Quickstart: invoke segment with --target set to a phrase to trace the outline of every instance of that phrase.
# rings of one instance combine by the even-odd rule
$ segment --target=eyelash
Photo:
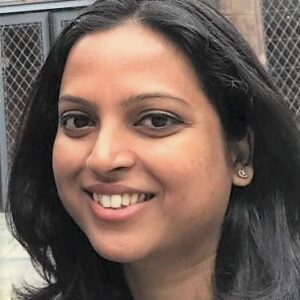
[[[142,125],[141,125],[144,121],[144,125],[147,120],[152,120],[153,122],[153,118],[156,117],[160,118],[160,122],[161,121],[163,117],[166,122],[170,121],[168,125],[162,126],[156,126],[158,127],[153,126],[152,127],[153,123],[152,121],[152,125],[145,126],[147,128],[151,130],[152,129],[157,131],[161,130],[165,130],[169,128],[170,126],[177,125],[183,123],[178,117],[168,113],[160,112],[152,112],[144,114],[140,120],[134,124],[134,126],[139,127],[144,126]],[[170,123],[171,121],[171,125]]]
[[[167,133],[172,132],[177,128],[177,126],[184,122],[176,116],[172,114],[164,112],[158,111],[152,111],[150,112],[145,112],[142,116],[133,126],[149,133],[153,133],[153,135],[162,133],[167,132]],[[96,124],[94,120],[87,114],[78,111],[68,111],[62,114],[61,114],[59,122],[61,126],[65,129],[70,136],[77,137],[84,135],[90,131]],[[155,120],[159,122],[163,121],[164,124],[161,126],[153,126],[154,118],[158,118]],[[76,124],[78,121],[82,122],[83,120],[83,125],[79,123],[76,127]]]
[[[60,123],[65,129],[70,130],[83,130],[87,128],[93,127],[95,124],[95,123],[87,114],[79,112],[75,112],[70,111],[63,114],[62,115],[60,118]],[[83,121],[83,119],[86,123],[86,125],[76,127],[76,120],[79,121]],[[68,124],[69,121],[73,121],[73,124]]]

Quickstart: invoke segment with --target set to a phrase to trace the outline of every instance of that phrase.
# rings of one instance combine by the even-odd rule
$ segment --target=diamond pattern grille
[[[23,24],[19,24],[0,26],[0,45],[2,45],[1,52],[0,54],[3,62],[3,79],[6,122],[6,129],[8,154],[9,160],[10,160],[12,156],[15,144],[18,128],[20,124],[20,119],[26,105],[26,101],[33,82],[44,60],[42,37],[42,25],[39,21],[35,23]]]
[[[262,6],[264,24],[264,28],[266,48],[266,53],[268,68],[276,83],[281,90],[283,95],[297,115],[298,119],[300,119],[300,0],[261,0]]]

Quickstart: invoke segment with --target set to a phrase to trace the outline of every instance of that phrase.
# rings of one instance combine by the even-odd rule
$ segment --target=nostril
[[[128,169],[133,167],[134,166],[136,161],[134,157],[128,157],[124,153],[120,153],[117,155],[109,157],[108,155],[105,157],[101,157],[101,155],[97,155],[89,156],[86,161],[86,167],[90,170],[97,174],[101,175],[105,177],[106,175],[120,172]]]
[[[111,171],[119,171],[127,168],[125,167],[117,167]]]

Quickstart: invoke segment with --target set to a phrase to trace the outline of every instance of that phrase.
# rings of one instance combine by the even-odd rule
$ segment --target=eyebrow
[[[97,108],[97,106],[93,103],[84,98],[76,96],[68,95],[62,95],[64,96],[60,96],[58,102],[68,102],[74,104],[78,104],[78,105],[91,107],[91,108],[96,110]]]
[[[130,96],[127,98],[121,101],[120,105],[124,107],[126,107],[142,101],[154,99],[165,99],[165,100],[169,99],[177,101],[186,106],[189,106],[188,102],[187,102],[183,99],[166,93],[162,93],[158,92],[159,93],[144,93],[136,95]],[[69,95],[64,95],[60,97],[59,98],[59,102],[68,102],[84,106],[88,106],[92,108],[93,109],[97,109],[97,106],[93,102],[81,97]]]
[[[188,105],[188,103],[183,99],[176,96],[170,95],[171,94],[156,92],[158,93],[145,93],[132,96],[129,97],[121,102],[121,106],[130,106],[130,105],[135,103],[140,102],[147,100],[154,99],[161,99],[161,100],[165,99],[165,100],[169,99],[177,101],[185,105]]]

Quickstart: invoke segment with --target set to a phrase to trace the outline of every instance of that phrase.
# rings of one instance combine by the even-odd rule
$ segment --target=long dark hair
[[[107,261],[96,253],[85,236],[64,209],[58,197],[53,177],[51,157],[57,126],[57,106],[60,83],[66,59],[71,48],[79,38],[90,32],[108,29],[131,20],[158,31],[177,45],[190,61],[198,75],[200,83],[219,115],[228,141],[237,141],[243,138],[251,131],[254,136],[253,159],[255,174],[252,184],[243,188],[233,187],[229,205],[224,221],[221,238],[217,251],[214,282],[215,299],[300,300],[300,220],[300,154],[299,135],[293,117],[268,76],[246,43],[228,21],[208,5],[198,0],[98,0],[66,28],[55,43],[38,77],[27,107],[12,169],[9,187],[9,218],[15,236],[27,250],[36,266],[41,272],[47,282],[46,287],[29,291],[22,299],[49,299],[60,292],[64,300],[132,299],[120,264]]]

